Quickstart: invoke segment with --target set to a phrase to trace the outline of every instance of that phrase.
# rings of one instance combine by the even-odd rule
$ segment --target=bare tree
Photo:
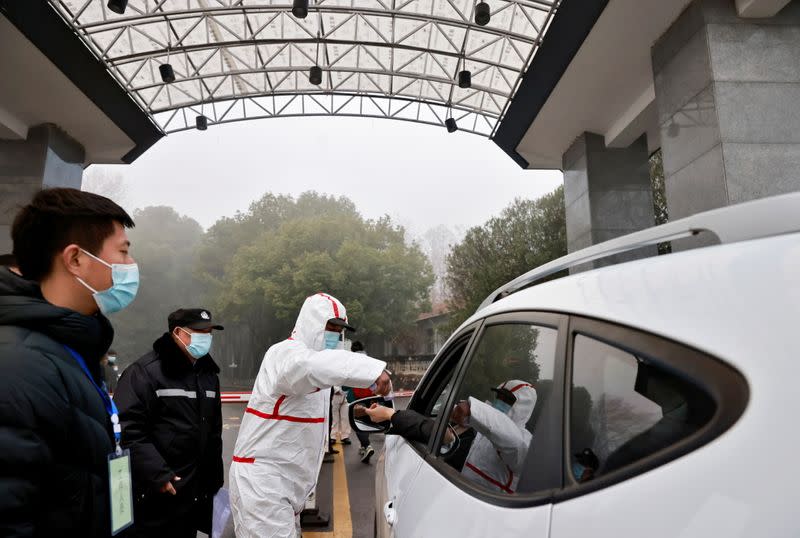
[[[447,258],[454,245],[458,243],[463,236],[463,231],[453,229],[443,224],[427,229],[419,240],[420,247],[428,258],[434,271],[435,281],[431,289],[431,300],[432,304],[444,303],[448,297],[448,292],[445,278],[447,271]]]
[[[95,166],[88,167],[84,175],[82,185],[82,190],[104,196],[111,199],[121,206],[125,207],[129,204],[128,186],[122,174],[116,171],[111,170],[107,167]]]

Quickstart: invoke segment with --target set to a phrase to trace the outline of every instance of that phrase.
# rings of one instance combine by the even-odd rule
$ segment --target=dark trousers
[[[177,496],[165,494],[153,498],[134,506],[134,525],[116,538],[196,538],[198,530],[210,535],[213,509],[213,501],[211,495],[201,495],[199,502],[191,502],[191,496],[186,497],[179,492]]]
[[[358,437],[360,444],[362,448],[366,448],[370,443],[369,442],[369,433],[363,432],[356,430],[356,436]]]

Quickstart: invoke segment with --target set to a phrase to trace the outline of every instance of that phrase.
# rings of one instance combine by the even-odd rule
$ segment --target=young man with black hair
[[[138,288],[138,269],[130,255],[126,229],[134,226],[132,219],[120,206],[105,197],[72,189],[52,189],[40,191],[17,215],[11,229],[16,270],[0,269],[0,494],[0,536],[107,536],[111,535],[109,456],[115,456],[116,418],[114,405],[100,387],[100,362],[113,340],[113,330],[105,315],[120,310],[132,301]]]

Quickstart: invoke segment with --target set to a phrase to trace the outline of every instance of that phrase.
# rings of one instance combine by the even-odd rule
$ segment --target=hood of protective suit
[[[496,387],[507,389],[513,393],[516,398],[516,401],[509,412],[508,415],[515,424],[524,427],[532,415],[537,402],[537,393],[530,383],[520,380],[510,380]]]
[[[312,350],[321,351],[325,348],[324,341],[324,333],[327,321],[335,317],[347,322],[346,310],[343,304],[336,298],[324,293],[318,293],[307,298],[302,306],[290,338],[299,341]]]

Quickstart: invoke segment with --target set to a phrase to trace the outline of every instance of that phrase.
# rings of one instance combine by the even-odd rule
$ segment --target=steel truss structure
[[[207,116],[210,124],[265,118],[300,116],[356,116],[395,119],[441,126],[451,113],[461,130],[491,136],[547,30],[560,0],[486,0],[492,8],[491,21],[485,27],[474,24],[475,0],[311,0],[306,19],[293,17],[290,0],[130,0],[123,16],[109,11],[104,0],[49,0],[53,6],[135,100],[167,134],[194,127],[197,114]],[[171,64],[177,80],[164,84],[158,71],[161,64]],[[316,86],[309,81],[309,69],[316,64],[323,69],[322,83]],[[458,72],[471,71],[471,88],[458,87]]]

